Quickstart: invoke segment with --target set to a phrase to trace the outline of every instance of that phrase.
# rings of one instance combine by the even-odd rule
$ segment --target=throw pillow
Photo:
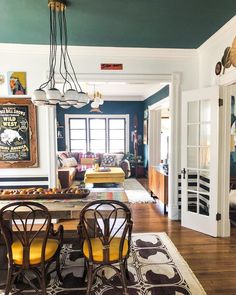
[[[62,159],[70,158],[69,157],[69,156],[68,152],[59,152],[58,156]]]
[[[129,161],[125,159],[125,160],[122,161],[120,165],[120,166],[124,172],[125,174],[125,178],[127,178],[131,176],[130,163]]]
[[[116,166],[120,166],[120,164],[124,157],[124,153],[116,153],[114,154],[116,157],[116,162],[117,160]]]
[[[108,166],[112,167],[116,166],[116,156],[114,155],[108,154],[104,154],[102,159],[101,166]]]
[[[71,157],[73,158],[67,158],[63,159],[64,168],[65,167],[76,167],[78,164],[75,158]]]
[[[80,161],[81,165],[93,165],[95,160],[95,158],[81,158]]]

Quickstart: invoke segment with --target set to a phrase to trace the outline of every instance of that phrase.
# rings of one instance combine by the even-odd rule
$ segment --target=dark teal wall
[[[148,106],[150,106],[159,101],[169,96],[169,85],[166,86],[156,93],[148,98],[144,101],[144,110],[147,110],[148,108]],[[143,147],[144,159],[144,165],[147,170],[148,167],[148,156],[147,152],[148,150],[148,146],[146,143]]]
[[[105,101],[103,105],[100,108],[103,113],[101,114],[129,114],[130,122],[130,152],[132,153],[134,152],[133,148],[133,144],[131,135],[134,128],[133,126],[134,122],[134,117],[137,113],[138,123],[138,134],[142,136],[143,134],[143,124],[144,104],[143,102],[119,101]],[[64,116],[66,114],[95,114],[90,112],[90,104],[80,109],[75,109],[77,108],[72,107],[66,110],[59,107],[57,109],[57,119],[60,125],[65,125]],[[58,150],[61,151],[66,149],[65,144],[65,132],[64,128],[60,128],[63,134],[63,138],[58,140]],[[140,142],[139,147],[138,154],[143,157],[143,144]]]

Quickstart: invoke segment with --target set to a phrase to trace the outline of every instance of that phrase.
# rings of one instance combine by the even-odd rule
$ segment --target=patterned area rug
[[[165,233],[145,233],[141,234],[133,234],[132,241],[132,249],[128,263],[128,267],[130,278],[128,282],[128,290],[130,295],[201,295],[206,294],[199,282],[191,270],[174,245]],[[49,285],[47,290],[47,294],[52,295],[56,294],[61,295],[84,295],[86,292],[86,283],[83,279],[84,262],[80,252],[75,246],[66,244],[63,248],[62,253],[62,268],[63,284],[60,284],[56,277],[51,277]],[[122,294],[122,291],[119,279],[110,271],[106,271],[106,277],[110,279],[112,285],[117,287],[116,289],[106,284],[106,282],[98,278],[94,283],[91,295],[115,295]],[[34,294],[29,290],[26,294]]]

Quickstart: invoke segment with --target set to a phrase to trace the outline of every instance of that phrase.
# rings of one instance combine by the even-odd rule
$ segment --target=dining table
[[[59,198],[54,198],[48,199],[43,196],[39,199],[30,199],[28,196],[26,199],[16,200],[10,197],[5,200],[0,200],[0,209],[6,205],[13,202],[20,201],[28,201],[37,202],[42,204],[48,209],[50,213],[52,218],[57,219],[78,219],[81,211],[84,206],[88,203],[95,200],[115,200],[123,202],[127,204],[129,203],[128,198],[124,190],[117,191],[91,191],[86,197],[80,198],[80,196],[72,198],[67,197],[67,193]],[[26,212],[22,212],[23,215]]]

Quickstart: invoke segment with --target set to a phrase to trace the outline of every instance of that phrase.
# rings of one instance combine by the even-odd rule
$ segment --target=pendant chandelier
[[[65,12],[66,8],[66,0],[48,0],[48,5],[50,13],[50,42],[49,65],[49,73],[48,80],[40,85],[40,87],[33,92],[32,101],[36,106],[47,105],[54,105],[59,104],[63,108],[68,108],[72,106],[80,108],[89,103],[89,97],[82,89],[77,79],[76,74],[71,59],[69,55],[67,46],[68,42],[67,29],[67,24]],[[55,86],[56,82],[55,80],[56,66],[58,66],[59,72],[63,82],[62,94]],[[60,54],[59,65],[57,65],[57,48],[60,47]]]
[[[94,112],[101,113],[101,111],[99,107],[101,104],[102,106],[104,102],[102,98],[102,94],[98,91],[95,91],[95,84],[94,86],[94,90],[93,101],[91,103],[91,108],[90,112]]]

